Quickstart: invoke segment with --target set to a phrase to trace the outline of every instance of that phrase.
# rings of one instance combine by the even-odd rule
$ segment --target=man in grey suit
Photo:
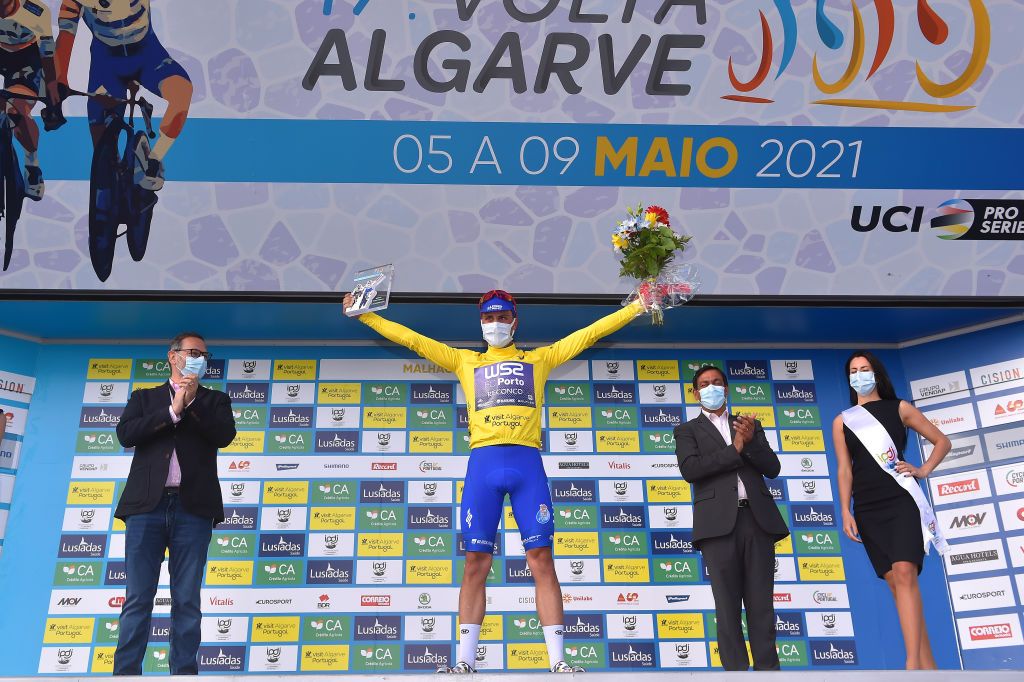
[[[719,652],[724,670],[747,670],[750,664],[741,628],[741,609],[745,606],[754,670],[776,670],[780,668],[776,645],[774,602],[775,543],[790,534],[763,477],[774,478],[780,473],[780,461],[768,443],[761,425],[754,418],[727,414],[725,402],[727,379],[719,368],[709,365],[698,369],[693,380],[693,388],[703,406],[701,415],[675,428],[677,458],[683,478],[692,484],[694,505],[693,542],[702,554],[715,598]]]

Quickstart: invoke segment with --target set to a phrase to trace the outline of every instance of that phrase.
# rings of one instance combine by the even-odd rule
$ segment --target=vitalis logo
[[[628,83],[636,82],[634,71],[641,59],[650,65],[645,87],[646,95],[683,97],[689,94],[691,86],[668,74],[689,71],[690,62],[669,57],[679,50],[695,50],[704,46],[705,35],[678,34],[670,27],[680,23],[703,25],[707,23],[706,7],[702,1],[684,3],[694,5],[693,14],[676,6],[681,2],[662,2],[654,14],[637,15],[635,2],[626,3],[623,12],[613,16],[582,13],[578,1],[568,13],[568,23],[585,25],[611,21],[628,26],[637,19],[665,26],[661,37],[644,34],[633,46],[614,46],[611,33],[602,34],[597,45],[582,36],[590,33],[582,27],[563,32],[552,31],[539,40],[532,41],[533,50],[524,50],[518,35],[548,20],[561,3],[548,2],[538,11],[524,11],[515,3],[506,1],[503,5],[510,21],[520,23],[498,38],[487,60],[477,64],[468,59],[473,43],[461,29],[435,32],[426,36],[412,54],[386,54],[388,34],[384,27],[373,30],[367,54],[353,55],[345,31],[338,28],[328,30],[302,81],[304,89],[313,90],[321,78],[338,79],[347,90],[356,90],[362,83],[367,91],[404,91],[408,86],[406,79],[388,78],[381,71],[382,63],[402,61],[415,62],[415,85],[429,92],[442,93],[452,90],[463,93],[471,87],[478,93],[484,93],[489,83],[511,79],[517,93],[527,92],[527,80],[534,80],[534,93],[543,94],[554,84],[571,94],[579,94],[584,88],[578,83],[591,82],[590,75],[602,74],[606,95],[615,95]],[[449,53],[454,48],[468,55],[457,62],[450,60],[443,63],[453,71],[441,80],[424,66],[438,58],[437,52]],[[458,21],[467,23],[473,20],[481,4],[478,0],[455,0]],[[574,49],[578,58],[570,69],[554,58],[560,47]],[[630,50],[624,65],[616,66],[604,58],[596,59],[600,47],[600,55]],[[357,0],[352,9],[354,15],[363,15],[370,0]],[[333,0],[323,0],[323,14],[330,17],[337,3]],[[368,64],[363,77],[357,77],[356,69],[359,64]],[[537,63],[536,72],[527,73],[526,64]],[[379,9],[385,4],[379,1],[373,6]],[[512,65],[498,67],[507,59]],[[579,77],[572,73],[583,69]]]
[[[929,223],[934,235],[944,240],[1024,240],[1024,200],[966,199],[953,198],[941,203]],[[905,232],[916,233],[921,230],[926,209],[922,206],[895,206],[884,209],[877,205],[871,207],[869,216],[865,218],[866,208],[854,205],[850,226],[857,232],[869,232],[879,225],[889,232]]]

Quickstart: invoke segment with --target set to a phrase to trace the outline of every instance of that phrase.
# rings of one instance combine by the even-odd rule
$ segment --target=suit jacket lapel
[[[719,430],[711,421],[703,411],[702,412],[697,421],[717,442],[724,446],[727,445]]]

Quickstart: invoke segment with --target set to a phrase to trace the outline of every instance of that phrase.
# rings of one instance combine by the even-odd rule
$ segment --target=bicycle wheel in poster
[[[10,128],[4,126],[0,138],[0,172],[2,172],[3,199],[0,203],[0,209],[3,213],[5,220],[6,228],[3,269],[8,270],[13,253],[14,237],[22,212],[25,195],[24,177],[21,172],[19,160],[13,145],[13,138]]]
[[[150,153],[149,140],[145,133],[140,131],[135,134],[131,145],[125,152],[125,168],[131,168],[133,175],[128,192],[128,204],[124,222],[127,227],[126,237],[129,251],[134,261],[141,261],[145,255],[149,237],[154,208],[157,202],[157,196],[155,192],[143,189],[138,184],[145,172]]]
[[[121,131],[116,125],[110,125],[104,132],[93,156],[90,179],[89,230],[89,252],[94,271],[101,281],[105,281],[110,276],[116,243],[117,228],[120,222],[120,208],[125,199],[118,146]]]

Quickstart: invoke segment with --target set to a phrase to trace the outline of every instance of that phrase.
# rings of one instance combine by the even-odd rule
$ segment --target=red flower
[[[666,209],[656,205],[652,205],[647,208],[645,212],[649,213],[654,212],[657,216],[657,221],[667,226],[670,226],[670,222],[669,215]]]

